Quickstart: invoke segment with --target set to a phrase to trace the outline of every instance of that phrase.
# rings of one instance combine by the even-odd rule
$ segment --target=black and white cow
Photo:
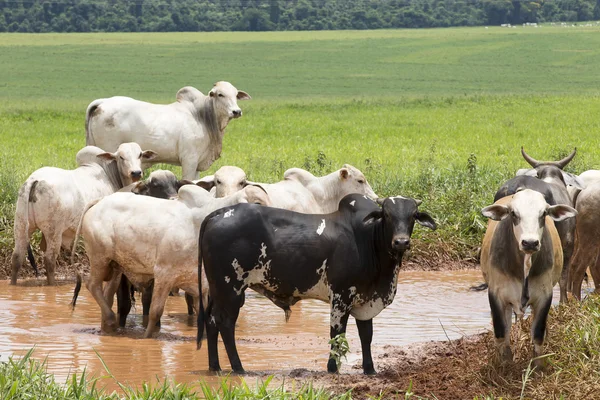
[[[372,319],[392,302],[396,293],[398,274],[403,254],[410,246],[410,239],[415,222],[432,229],[436,229],[436,223],[427,213],[417,210],[421,201],[397,196],[378,200],[382,208],[365,196],[352,193],[341,200],[338,211],[330,214],[303,214],[275,208],[246,205],[227,207],[210,214],[203,223],[200,234],[200,252],[209,284],[210,300],[206,311],[200,305],[197,342],[199,348],[206,323],[210,370],[220,371],[217,350],[217,339],[220,331],[233,371],[240,373],[244,371],[236,349],[234,336],[235,324],[244,301],[244,291],[250,288],[264,295],[278,306],[289,312],[289,306],[302,299],[312,298],[327,302],[331,305],[330,324],[330,338],[345,332],[348,319],[351,314],[356,320],[362,347],[364,374],[375,374],[371,355]],[[336,361],[330,357],[327,367],[329,372],[337,372]]]
[[[574,206],[571,197],[567,189],[567,185],[582,190],[586,184],[577,176],[561,170],[576,156],[576,149],[568,156],[558,161],[538,161],[530,156],[521,148],[522,157],[534,168],[519,170],[516,177],[509,180],[495,194],[494,201],[513,194],[522,189],[529,189],[537,191],[543,194],[547,203],[551,205],[564,204]],[[574,251],[575,233],[575,218],[570,218],[556,223],[556,228],[560,237],[563,251],[563,262],[564,266],[560,281],[560,302],[566,301],[567,297],[569,265]]]

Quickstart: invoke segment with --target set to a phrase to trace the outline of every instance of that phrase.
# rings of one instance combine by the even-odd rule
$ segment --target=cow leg
[[[569,272],[571,258],[573,251],[567,251],[565,250],[564,254],[563,263],[563,267],[559,281],[560,297],[559,302],[562,303],[566,302],[568,300],[567,295],[567,286],[569,286]]]
[[[345,307],[344,305],[333,303],[330,316],[330,338],[333,339],[338,335],[346,332],[347,323],[349,316],[349,307]],[[330,355],[327,366],[328,373],[334,373],[338,372],[337,364],[335,359]],[[334,346],[332,343],[331,349],[333,350]]]
[[[119,318],[119,327],[125,327],[127,317],[130,312],[132,305],[131,297],[130,292],[130,283],[127,277],[123,274],[121,274],[121,279],[119,279],[119,286],[117,292],[117,307]]]
[[[152,301],[154,286],[154,280],[152,280],[146,288],[142,288],[142,299],[143,321],[143,326],[146,327],[148,326],[150,308]],[[156,323],[156,327],[161,327],[160,319]]]
[[[60,251],[61,243],[61,235],[56,234],[52,234],[47,236],[47,244],[46,249],[44,252],[44,266],[46,270],[48,285],[52,286],[56,284],[55,279],[55,268],[57,260],[57,257]]]
[[[101,331],[108,333],[113,332],[117,326],[116,317],[110,306],[108,304],[104,295],[102,286],[103,280],[102,276],[93,271],[101,271],[109,268],[107,261],[105,264],[98,264],[94,263],[90,267],[91,272],[86,284],[88,289],[100,307],[101,311]]]
[[[593,266],[591,266],[590,270],[594,284],[595,289],[594,292],[596,293],[600,293],[600,252],[599,252],[596,257],[596,258],[595,262]]]
[[[194,315],[194,297],[190,294],[187,292],[185,292],[185,299],[187,307],[188,313],[190,316]]]
[[[197,170],[198,166],[198,162],[197,158],[192,160],[181,160],[182,172],[182,179],[193,180],[197,180],[198,178],[198,172]]]
[[[372,375],[376,374],[373,363],[371,352],[371,345],[373,333],[373,320],[361,321],[356,318],[356,323],[358,330],[359,336],[361,341],[361,345],[363,358],[363,370],[364,374],[368,375]]]
[[[570,279],[573,296],[579,300],[581,300],[581,292],[584,274],[588,266],[591,266],[597,256],[597,245],[594,243],[584,239],[583,235],[579,235],[580,240],[571,264]]]
[[[150,307],[148,323],[144,337],[145,338],[151,338],[154,331],[157,331],[161,328],[157,325],[163,313],[165,304],[173,283],[161,281],[155,278],[153,291],[152,294],[152,300]]]
[[[233,372],[240,374],[245,373],[237,350],[235,339],[235,326],[244,297],[244,293],[241,296],[237,295],[231,298],[227,303],[229,306],[227,310],[219,310],[216,308],[213,309],[218,330],[220,332]]]
[[[548,294],[537,298],[531,303],[532,309],[533,321],[531,331],[532,340],[534,345],[534,357],[540,357],[543,353],[543,347],[545,336],[547,318],[552,301],[552,291]],[[544,369],[545,365],[544,360],[540,359],[536,359],[533,364],[540,369]]]
[[[108,305],[112,308],[114,301],[114,297],[118,290],[121,281],[122,273],[118,272],[113,269],[113,274],[111,278],[108,283],[104,286],[103,293]]]
[[[206,311],[206,325],[207,345],[208,349],[209,369],[210,371],[214,371],[216,372],[221,371],[218,355],[218,339],[219,331],[216,325],[215,318],[211,317],[212,311],[212,304],[207,304]]]
[[[497,296],[490,290],[488,290],[488,295],[491,311],[497,349],[503,361],[512,361],[513,355],[510,346],[510,331],[512,323],[512,307],[509,305],[502,305]]]

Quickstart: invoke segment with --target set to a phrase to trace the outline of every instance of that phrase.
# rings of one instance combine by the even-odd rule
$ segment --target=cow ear
[[[147,194],[148,190],[148,186],[147,185],[144,181],[140,181],[132,188],[131,192],[137,194],[142,195]]]
[[[559,205],[549,206],[547,209],[548,214],[554,221],[558,222],[576,216],[578,212],[572,207],[564,204],[557,204]]]
[[[194,184],[195,183],[191,181],[186,179],[182,179],[177,181],[177,189],[181,188],[182,186],[190,184]]]
[[[96,156],[97,157],[104,160],[109,161],[114,160],[116,159],[116,155],[108,152],[104,152],[106,153],[101,153]]]
[[[377,221],[379,219],[383,218],[383,212],[380,210],[375,210],[370,213],[363,219],[363,223],[366,224]]]
[[[345,168],[341,168],[339,174],[340,174],[340,178],[344,180],[349,178],[349,171],[348,169],[344,167]]]
[[[523,176],[521,175],[528,176],[537,177],[537,170],[535,169],[520,169],[516,172],[515,176]]]
[[[157,157],[158,154],[155,152],[151,150],[147,150],[143,152],[142,153],[141,159],[142,158],[146,160],[151,160]]]
[[[197,99],[203,97],[202,92],[201,92],[197,89],[191,86],[187,86],[182,88],[178,91],[176,95],[176,99],[178,102],[185,101],[193,102]]]
[[[417,206],[417,207],[421,205],[422,204],[422,200],[418,199],[413,199],[415,202]]]
[[[498,204],[494,204],[489,206],[482,209],[482,215],[487,218],[489,218],[496,221],[500,221],[506,218],[509,214],[509,208],[506,206]]]
[[[208,191],[210,191],[215,185],[214,181],[215,183],[214,175],[209,175],[200,179],[196,184],[198,186]]]
[[[584,181],[578,176],[573,174],[562,171],[561,172],[566,185],[569,185],[581,190],[585,189],[586,186]]]
[[[238,91],[237,96],[237,100],[250,100],[251,98],[251,96],[247,93],[243,91]]]
[[[416,221],[421,225],[426,227],[432,230],[436,230],[437,229],[437,225],[436,223],[430,215],[425,212],[417,212],[416,216],[415,217]]]

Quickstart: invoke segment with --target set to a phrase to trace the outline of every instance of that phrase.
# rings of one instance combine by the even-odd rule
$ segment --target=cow
[[[527,154],[522,147],[521,152],[524,159],[534,168],[518,170],[516,177],[506,182],[495,194],[494,201],[506,196],[511,195],[524,188],[535,190],[543,194],[547,203],[551,205],[564,204],[573,205],[567,187],[569,185],[582,189],[586,184],[578,177],[562,170],[576,155],[576,149],[566,157],[558,161],[538,161]],[[556,228],[560,236],[563,249],[563,268],[560,282],[560,303],[567,300],[569,265],[574,250],[575,232],[575,219],[569,218],[556,223]]]
[[[512,195],[502,198],[482,210],[482,215],[490,219],[483,241],[481,253],[481,267],[484,279],[488,285],[488,295],[497,347],[499,353],[503,360],[508,361],[512,360],[512,352],[510,346],[510,331],[512,320],[512,313],[522,316],[526,307],[531,305],[533,316],[531,334],[534,345],[534,358],[541,355],[545,334],[547,317],[552,301],[553,287],[560,278],[563,265],[563,256],[560,238],[553,221],[562,221],[575,217],[577,211],[567,204],[549,205],[541,193],[530,189],[524,189]],[[534,362],[538,367],[543,368],[543,363],[539,358]]]
[[[243,202],[269,205],[269,199],[264,190],[257,186],[250,186],[225,198],[214,198],[205,190],[195,185],[185,185],[180,188],[177,200],[167,200],[127,193],[116,193],[88,205],[82,216],[79,229],[83,237],[87,254],[90,261],[90,272],[86,286],[100,307],[102,314],[101,330],[108,333],[116,329],[116,319],[108,300],[114,298],[114,292],[103,291],[103,282],[111,280],[116,273],[123,273],[136,286],[144,287],[154,281],[153,295],[144,338],[151,337],[162,314],[167,297],[171,289],[176,286],[194,296],[197,309],[199,292],[197,268],[198,253],[197,242],[200,226],[206,215],[219,208]],[[73,298],[75,302],[82,282],[78,281]]]
[[[118,146],[114,154],[93,146],[87,146],[80,150],[76,158],[87,161],[73,171],[51,167],[44,167],[34,171],[20,188],[16,208],[14,226],[15,245],[12,256],[12,265],[11,284],[16,284],[19,270],[23,263],[25,254],[29,245],[29,239],[35,230],[39,229],[42,234],[41,248],[44,252],[44,265],[46,269],[48,285],[55,285],[54,271],[57,257],[61,247],[70,249],[75,237],[74,235],[83,210],[88,202],[115,192],[142,177],[142,162],[155,158],[156,154],[153,150],[143,151],[137,143],[125,143]]]
[[[576,208],[578,215],[576,223],[576,231],[575,250],[571,266],[570,283],[572,293],[577,299],[581,299],[582,282],[587,268],[589,267],[594,281],[596,292],[600,291],[600,259],[599,255],[600,225],[600,181],[596,181],[586,180],[586,188],[582,190],[577,197]]]
[[[257,184],[264,188],[269,195],[273,207],[299,212],[313,214],[324,214],[334,212],[342,198],[348,194],[355,193],[366,195],[373,199],[377,199],[376,195],[361,171],[349,164],[344,164],[340,169],[322,177],[316,177],[308,171],[298,168],[292,168],[284,171],[284,180],[272,184],[249,181],[244,171],[237,167],[225,166],[220,168],[215,174],[202,178],[197,184],[214,193],[218,197],[230,194],[249,184]]]
[[[199,349],[206,324],[210,371],[220,371],[216,341],[221,333],[232,369],[237,373],[244,372],[235,344],[235,324],[245,297],[244,292],[248,287],[265,296],[289,314],[289,307],[301,299],[314,298],[331,304],[330,325],[330,338],[345,333],[348,316],[353,315],[357,323],[363,354],[363,370],[365,374],[375,374],[370,348],[372,337],[372,319],[393,301],[396,291],[398,274],[403,254],[410,246],[410,239],[415,222],[432,229],[436,229],[436,222],[426,213],[418,210],[419,200],[397,196],[378,200],[382,205],[381,209],[364,195],[352,194],[341,199],[338,211],[328,214],[305,214],[279,209],[243,204],[220,209],[207,216],[200,231],[199,241],[200,255],[198,270],[202,270],[202,261],[209,286],[210,300],[205,311],[202,298],[199,306],[197,344]],[[336,361],[330,357],[327,366],[329,372],[337,372]],[[201,292],[204,282],[199,282]]]
[[[86,144],[100,147],[109,151],[116,149],[121,143],[133,141],[138,143],[143,147],[154,149],[158,154],[151,163],[167,163],[181,166],[183,179],[196,180],[199,172],[207,169],[220,157],[225,130],[230,120],[242,116],[242,111],[237,104],[237,100],[247,100],[251,98],[246,92],[237,89],[227,81],[216,82],[207,96],[192,86],[185,86],[176,93],[176,102],[169,104],[156,104],[145,102],[122,96],[94,100],[87,108],[85,121],[86,135]]]
[[[172,199],[176,197],[180,187],[187,184],[193,184],[193,182],[188,180],[178,180],[173,172],[166,170],[156,170],[150,173],[148,179],[134,183],[123,188],[118,192],[130,192],[141,195],[145,195],[157,198],[166,199]],[[133,287],[125,275],[117,274],[108,285],[118,285],[117,294],[117,306],[119,317],[119,326],[124,327],[127,316],[129,314],[132,304],[132,297]],[[143,315],[148,316],[152,293],[151,288],[141,288],[143,302]],[[186,300],[189,309],[193,306],[193,300],[190,296],[186,295]],[[115,290],[114,288],[106,289],[109,293]],[[110,298],[108,303],[111,304]]]
[[[587,187],[587,186],[600,181],[600,170],[588,170],[578,175],[579,180]],[[571,198],[573,204],[576,206],[577,198],[582,189],[578,187],[572,186],[568,186],[567,189]]]

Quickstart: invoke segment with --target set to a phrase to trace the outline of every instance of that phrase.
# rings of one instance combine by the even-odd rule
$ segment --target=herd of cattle
[[[279,183],[250,183],[242,169],[228,166],[198,180],[198,171],[206,170],[220,156],[225,129],[230,121],[243,115],[236,101],[251,97],[227,82],[217,82],[207,96],[189,86],[177,92],[175,104],[158,105],[123,97],[94,100],[86,110],[86,146],[76,154],[76,170],[44,167],[31,174],[19,191],[14,224],[15,240],[10,283],[15,284],[26,255],[37,272],[29,241],[34,230],[41,230],[43,259],[49,285],[55,283],[54,270],[61,247],[74,251],[81,233],[91,268],[84,283],[102,311],[101,330],[108,333],[125,324],[131,305],[131,288],[141,290],[146,339],[156,331],[169,293],[176,287],[185,290],[189,313],[198,312],[198,348],[206,328],[210,370],[220,370],[216,344],[220,333],[234,372],[244,372],[235,344],[235,325],[248,288],[258,291],[283,310],[287,321],[291,314],[290,306],[302,299],[313,298],[330,303],[330,337],[344,333],[350,314],[356,319],[363,355],[363,370],[367,375],[375,372],[370,350],[373,332],[372,319],[394,300],[403,253],[408,249],[415,223],[436,230],[435,220],[419,208],[422,201],[401,196],[378,198],[360,170],[348,165],[320,178],[300,168],[288,169]],[[540,162],[521,151],[532,169],[520,170],[496,192],[495,203],[483,209],[483,215],[490,219],[481,252],[481,267],[488,291],[494,330],[501,355],[512,359],[509,340],[513,312],[521,316],[529,304],[533,312],[532,337],[535,355],[541,354],[553,286],[560,281],[560,301],[566,301],[568,291],[580,299],[584,272],[589,265],[595,282],[600,283],[600,260],[598,256],[600,213],[600,171],[589,171],[577,176],[562,171],[576,153],[556,162]],[[143,181],[143,169],[160,162],[182,165],[182,180],[169,171],[155,170]],[[327,370],[337,372],[336,360],[330,357]],[[79,275],[73,301],[74,307],[82,280]],[[111,308],[116,294],[119,320]]]

